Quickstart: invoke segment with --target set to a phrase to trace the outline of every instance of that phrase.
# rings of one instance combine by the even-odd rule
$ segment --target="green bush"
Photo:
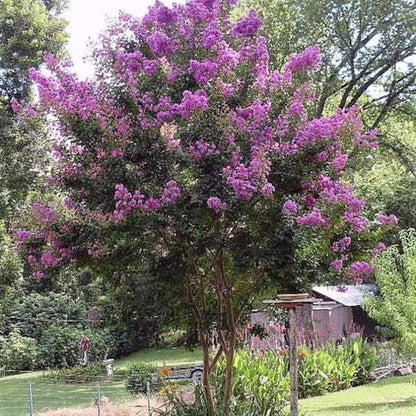
[[[48,380],[51,380],[57,382],[64,382],[69,384],[74,383],[87,383],[96,381],[107,377],[105,366],[104,364],[95,363],[87,366],[61,369],[53,370],[46,372],[43,377]]]
[[[1,352],[0,363],[4,370],[9,371],[31,371],[39,368],[40,363],[39,358],[40,354],[39,347],[35,339],[28,337],[24,337],[20,334],[20,330],[17,328],[11,332]]]
[[[42,363],[44,368],[69,368],[78,366],[82,360],[82,352],[79,345],[80,340],[82,336],[87,336],[90,340],[90,348],[88,351],[89,362],[100,362],[107,357],[109,346],[108,335],[106,331],[82,330],[78,328],[70,326],[52,326],[43,332],[40,343]]]
[[[265,352],[257,353],[241,349],[235,356],[234,367],[235,374],[233,388],[232,414],[241,415],[279,416],[283,413],[289,397],[290,387],[288,351],[278,351],[270,350]],[[344,389],[356,384],[360,384],[368,380],[377,360],[377,353],[375,348],[371,347],[359,337],[347,340],[341,345],[336,346],[333,342],[312,350],[302,346],[298,348],[299,377],[298,378],[299,390],[301,397],[317,396],[329,392]],[[213,382],[217,394],[221,398],[225,375],[225,364],[222,360],[218,366]]]
[[[272,416],[280,416],[286,403],[290,387],[290,382],[288,370],[288,362],[287,357],[271,350],[264,353],[258,354],[246,350],[242,350],[236,354],[234,364],[235,376],[233,382],[233,391],[232,414],[241,415]],[[222,388],[225,378],[225,362],[221,360],[214,378],[214,383],[217,387],[217,395],[222,395]]]
[[[158,368],[155,364],[149,363],[144,363],[136,362],[138,363],[133,363],[128,366],[126,372],[127,375],[126,388],[129,393],[133,395],[143,394],[147,394],[147,386],[149,382],[150,391],[156,391],[159,387],[159,381],[156,373],[157,373]]]

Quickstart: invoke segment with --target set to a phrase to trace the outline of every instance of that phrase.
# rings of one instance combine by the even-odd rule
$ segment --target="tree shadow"
[[[361,413],[372,411],[375,415],[377,411],[386,411],[390,409],[407,408],[411,409],[415,409],[413,413],[407,416],[416,416],[416,396],[413,396],[406,399],[402,399],[394,401],[385,401],[373,403],[361,403],[344,405],[328,407],[324,410],[333,412],[334,416],[336,416],[337,412],[343,412],[347,411],[351,413],[351,414],[355,413],[358,415],[363,414]]]

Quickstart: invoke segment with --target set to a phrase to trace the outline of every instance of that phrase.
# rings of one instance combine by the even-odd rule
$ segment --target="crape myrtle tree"
[[[24,250],[37,278],[42,278],[48,270],[70,261],[95,263],[103,269],[122,268],[127,273],[147,269],[168,277],[182,286],[197,322],[203,351],[204,369],[203,386],[210,416],[217,413],[217,399],[225,414],[229,414],[232,394],[233,362],[238,327],[253,295],[259,292],[270,275],[294,263],[298,251],[331,265],[334,273],[344,274],[358,283],[375,269],[362,257],[374,249],[372,224],[362,213],[364,204],[341,179],[348,160],[346,150],[374,148],[374,132],[363,133],[358,107],[336,111],[328,117],[311,118],[309,111],[314,102],[314,89],[307,77],[320,63],[319,47],[313,45],[291,59],[281,70],[270,71],[267,40],[257,34],[263,22],[253,9],[234,23],[229,17],[235,1],[193,0],[184,5],[175,5],[170,9],[157,2],[141,20],[123,13],[101,38],[101,43],[94,51],[97,68],[96,80],[78,81],[68,65],[48,55],[49,77],[33,69],[30,76],[38,84],[40,101],[37,108],[21,108],[17,102],[15,108],[29,118],[47,111],[55,121],[54,129],[56,168],[49,180],[51,187],[65,196],[62,206],[35,203],[31,227],[16,230],[18,245]],[[214,396],[210,388],[210,377],[220,356],[225,356],[227,370],[222,394]],[[209,335],[214,326],[219,335],[220,345],[216,354],[210,356]],[[395,217],[385,216],[378,219],[387,224],[397,222]]]

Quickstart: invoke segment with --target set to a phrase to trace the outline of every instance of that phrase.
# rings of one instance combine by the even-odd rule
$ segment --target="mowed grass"
[[[99,394],[107,397],[114,403],[124,403],[132,400],[132,398],[125,389],[125,379],[116,376],[110,381],[105,381],[101,382],[99,388],[97,383],[79,384],[54,383],[42,377],[42,373],[37,372],[34,374],[23,374],[5,377],[0,379],[0,416],[27,416],[29,413],[29,386],[31,383],[32,394],[35,413],[47,410],[68,407],[85,407],[94,404]]]
[[[392,377],[375,383],[317,397],[301,400],[300,405],[301,416],[412,416],[416,416],[416,375],[400,377]]]
[[[29,386],[31,382],[35,413],[51,409],[81,407],[86,407],[94,404],[98,394],[98,383],[76,384],[54,383],[43,378],[43,371],[26,373],[0,378],[0,416],[27,416],[29,408]],[[120,403],[131,402],[132,398],[125,388],[125,378],[117,376],[117,369],[125,368],[128,364],[136,362],[148,362],[155,363],[159,366],[178,366],[200,362],[202,358],[202,353],[200,347],[192,351],[184,348],[169,348],[167,349],[145,349],[115,362],[115,375],[111,381],[105,381],[100,383],[99,391],[101,395],[108,397],[113,403]]]
[[[202,362],[202,351],[201,347],[197,347],[192,350],[182,347],[175,347],[175,348],[153,349],[155,348],[141,350],[126,357],[116,361],[114,365],[115,369],[128,366],[128,364],[136,362],[143,362],[154,363],[161,367],[166,365],[172,367],[193,364],[193,363]]]

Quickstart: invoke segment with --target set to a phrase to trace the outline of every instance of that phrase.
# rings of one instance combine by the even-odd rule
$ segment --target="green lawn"
[[[202,362],[202,350],[199,346],[191,351],[183,347],[176,347],[178,348],[150,349],[143,349],[126,357],[116,361],[114,367],[119,368],[125,367],[129,364],[136,361],[155,363],[160,366],[170,366],[170,367],[196,363],[197,362]]]
[[[98,388],[96,383],[75,385],[60,383],[56,383],[43,379],[43,372],[27,373],[0,378],[0,416],[28,416],[29,381],[31,382],[35,412],[64,407],[83,407],[91,405],[97,398]],[[145,349],[115,362],[116,375],[112,380],[100,384],[100,394],[106,396],[114,403],[121,403],[127,401],[131,401],[131,397],[127,392],[124,386],[125,381],[123,377],[117,376],[117,368],[122,368],[135,361],[150,362],[155,363],[161,367],[165,365],[170,366],[178,366],[200,362],[202,355],[200,347],[191,352],[183,348],[171,348],[167,349]]]
[[[389,378],[374,384],[362,386],[318,397],[302,400],[300,406],[301,416],[393,416],[416,416],[416,374],[411,376],[397,377]]]

